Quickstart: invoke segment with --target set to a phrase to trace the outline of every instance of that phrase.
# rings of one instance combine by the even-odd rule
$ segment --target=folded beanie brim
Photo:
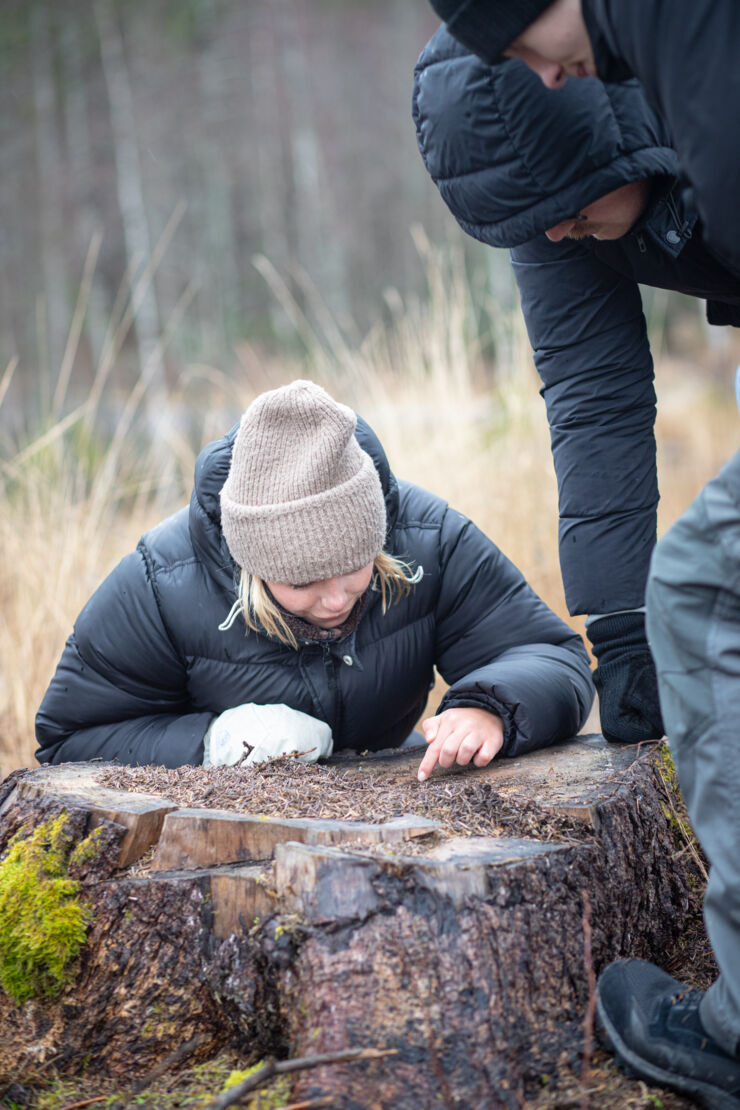
[[[266,581],[301,585],[353,572],[373,561],[382,549],[386,530],[385,504],[380,480],[370,456],[363,452],[360,468],[350,479],[327,490],[293,501],[262,505],[248,505],[231,500],[228,480],[221,493],[223,531],[232,557],[243,570]]]

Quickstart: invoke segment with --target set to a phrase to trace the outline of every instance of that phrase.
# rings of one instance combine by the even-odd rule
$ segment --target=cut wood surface
[[[67,799],[71,805],[81,805],[93,815],[92,829],[96,819],[112,821],[124,827],[126,831],[120,842],[118,866],[125,867],[139,859],[158,840],[166,814],[177,807],[159,796],[129,793],[99,786],[97,779],[100,769],[99,763],[80,763],[39,769],[24,775],[18,779],[14,792],[20,798],[34,798],[55,797]],[[3,813],[13,802],[12,792],[0,807],[0,821]]]
[[[586,900],[590,903],[594,968],[622,954],[658,958],[683,927],[691,898],[689,855],[677,852],[667,807],[663,746],[628,747],[582,737],[568,744],[484,768],[437,771],[425,785],[416,783],[419,750],[337,759],[317,768],[284,760],[264,768],[125,768],[98,763],[37,769],[15,777],[0,810],[0,848],[17,832],[65,809],[76,839],[101,825],[103,848],[79,878],[96,914],[73,981],[59,1000],[16,1005],[0,994],[0,1074],[16,1076],[55,1059],[62,1068],[126,1076],[142,1074],[197,1034],[201,1057],[236,1037],[248,1057],[313,1054],[362,1047],[395,1051],[364,1066],[330,1065],[293,1079],[295,1101],[331,1096],[338,1107],[408,1110],[429,1106],[518,1107],[523,1083],[579,1054],[587,985],[582,922]],[[353,821],[334,816],[350,810]]]
[[[396,842],[432,833],[439,828],[439,823],[421,818],[400,817],[382,824],[314,819],[276,819],[246,816],[227,811],[184,808],[167,813],[152,864],[154,869],[196,868],[235,861],[271,859],[277,845],[291,840],[310,844],[335,844],[350,839],[367,843]]]

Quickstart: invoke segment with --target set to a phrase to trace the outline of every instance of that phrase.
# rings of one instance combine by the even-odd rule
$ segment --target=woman
[[[102,584],[80,614],[37,716],[38,759],[43,762],[115,758],[127,764],[160,763],[166,766],[233,761],[287,750],[312,748],[314,757],[333,749],[377,750],[400,745],[409,737],[425,706],[435,665],[449,686],[436,715],[421,725],[429,745],[418,774],[424,780],[436,763],[486,765],[497,753],[512,756],[568,738],[584,724],[594,693],[582,641],[531,591],[519,572],[473,524],[425,489],[392,477],[383,449],[368,426],[314,383],[299,381],[259,396],[246,411],[237,430],[204,448],[197,461],[191,505],[150,531]],[[287,741],[283,724],[249,726],[256,707],[288,707],[315,720],[290,715]],[[324,734],[303,728],[323,721]]]

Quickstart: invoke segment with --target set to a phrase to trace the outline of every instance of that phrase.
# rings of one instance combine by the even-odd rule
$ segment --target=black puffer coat
[[[676,180],[677,160],[664,129],[635,83],[610,87],[592,79],[569,80],[561,90],[550,90],[518,60],[489,68],[440,29],[424,50],[416,67],[413,104],[419,146],[426,166],[455,217],[469,234],[493,246],[509,246],[548,413],[560,500],[560,557],[567,602],[571,613],[604,613],[643,606],[648,566],[656,535],[657,479],[655,455],[653,371],[638,282],[707,298],[709,322],[740,324],[740,282],[704,248],[698,218]],[[612,189],[647,176],[655,179],[650,206],[631,232],[617,241],[549,241],[543,233]]]
[[[149,532],[103,583],[80,614],[37,716],[38,759],[44,763],[114,757],[125,763],[160,763],[170,767],[202,761],[203,737],[213,716],[244,702],[283,703],[329,722],[337,749],[376,750],[403,743],[424,709],[435,665],[450,686],[441,707],[479,706],[501,714],[505,725],[504,754],[515,755],[567,738],[580,730],[594,696],[583,642],[531,591],[519,572],[471,522],[423,489],[394,479],[378,440],[364,422],[358,422],[358,441],[373,457],[385,494],[389,525],[386,550],[424,566],[423,580],[383,616],[378,593],[372,593],[356,632],[341,642],[302,643],[297,651],[265,636],[246,631],[240,619],[226,633],[218,630],[236,598],[236,572],[220,528],[219,493],[227,475],[236,430],[205,448],[198,459],[191,505]]]
[[[639,79],[650,102],[666,122],[682,171],[693,190],[695,203],[703,223],[705,239],[716,256],[723,259],[740,278],[740,212],[738,202],[740,183],[740,5],[734,0],[583,0],[583,14],[591,37],[598,74],[606,80],[622,80],[627,73]]]

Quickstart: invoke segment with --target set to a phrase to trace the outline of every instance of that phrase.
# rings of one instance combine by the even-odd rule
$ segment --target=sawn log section
[[[17,773],[0,788],[0,848],[23,826],[28,829],[64,808],[79,839],[101,824],[103,850],[79,875],[96,912],[74,981],[56,1002],[31,1001],[17,1008],[0,992],[0,1075],[18,1077],[53,1059],[58,1067],[130,1077],[144,1073],[196,1034],[201,1057],[237,1038],[248,1060],[271,1054],[309,1055],[358,1046],[396,1049],[396,1054],[362,1066],[334,1065],[295,1076],[295,1100],[330,1094],[346,1110],[419,1110],[424,1107],[518,1107],[523,1083],[580,1053],[587,988],[583,930],[584,892],[590,900],[594,967],[626,954],[658,959],[683,928],[690,902],[692,876],[671,824],[661,745],[633,747],[606,744],[601,737],[581,737],[567,744],[481,770],[440,772],[418,790],[469,790],[490,805],[492,830],[500,807],[511,835],[459,836],[427,815],[401,814],[389,822],[272,818],[212,808],[184,808],[160,796],[127,793],[99,785],[109,764],[77,764]],[[419,753],[406,751],[335,763],[348,785],[371,775],[379,793],[385,778],[414,782]],[[511,816],[519,806],[526,835],[517,835]]]

